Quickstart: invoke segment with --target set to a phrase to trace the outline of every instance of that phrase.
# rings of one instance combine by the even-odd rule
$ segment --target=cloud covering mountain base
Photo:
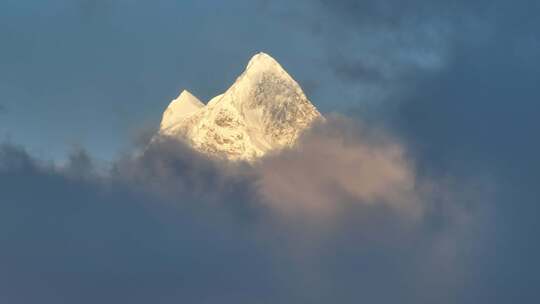
[[[470,238],[475,235],[475,212],[467,200],[473,192],[458,184],[459,189],[418,176],[404,146],[387,134],[359,126],[344,118],[330,118],[326,124],[317,126],[301,139],[299,148],[268,156],[254,165],[213,161],[177,141],[166,141],[150,146],[138,156],[127,156],[115,162],[106,170],[99,169],[84,151],[75,152],[68,163],[61,166],[35,159],[19,147],[5,143],[0,150],[0,182],[2,186],[0,219],[3,248],[1,255],[0,294],[11,303],[116,303],[120,302],[199,303],[356,303],[359,298],[386,304],[397,301],[408,303],[429,302],[451,303],[458,296]]]

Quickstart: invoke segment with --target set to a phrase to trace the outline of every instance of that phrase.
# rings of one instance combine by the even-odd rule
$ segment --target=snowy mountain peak
[[[277,67],[282,68],[279,64],[274,58],[267,54],[263,52],[260,52],[252,57],[249,61],[246,70],[253,69],[261,70],[275,68]]]
[[[249,62],[244,72],[240,76],[237,82],[244,79],[244,78],[248,78],[251,82],[259,83],[260,84],[264,82],[263,77],[271,75],[274,77],[282,78],[284,81],[297,83],[293,79],[277,61],[272,57],[266,53],[260,52],[252,57]]]
[[[196,97],[187,90],[183,90],[179,96],[170,103],[163,115],[162,121],[159,129],[166,129],[170,127],[175,125],[190,114],[198,110],[205,105]]]
[[[185,91],[175,100],[171,104],[164,113],[159,135],[178,138],[186,141],[196,149],[204,153],[232,160],[246,160],[251,161],[271,151],[292,146],[303,131],[322,116],[307,98],[298,84],[281,66],[275,59],[263,52],[252,57],[243,73],[238,77],[233,85],[224,93],[215,97],[205,106],[193,95]]]

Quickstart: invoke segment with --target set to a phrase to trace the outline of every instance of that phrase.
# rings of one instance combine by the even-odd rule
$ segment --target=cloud
[[[483,188],[477,179],[488,180],[486,189],[491,195],[479,197],[468,191],[454,189],[446,193],[469,192],[466,197],[450,199],[455,202],[475,200],[486,208],[489,220],[480,220],[478,214],[473,218],[482,228],[485,238],[472,246],[469,279],[483,283],[478,285],[465,279],[474,291],[463,292],[456,303],[512,302],[517,294],[530,301],[537,301],[538,297],[531,284],[539,267],[536,260],[540,250],[540,244],[530,240],[530,232],[539,229],[539,223],[533,214],[539,213],[537,201],[540,193],[533,185],[539,178],[537,156],[540,152],[540,145],[531,138],[531,132],[540,128],[534,113],[540,112],[538,101],[540,96],[535,79],[540,69],[538,48],[538,20],[535,16],[540,9],[539,2],[525,0],[514,3],[503,1],[445,1],[413,1],[405,4],[387,1],[326,1],[325,6],[332,15],[326,39],[335,43],[325,43],[330,49],[328,56],[339,60],[328,60],[336,72],[341,65],[353,67],[358,63],[366,63],[388,77],[374,84],[387,94],[374,103],[377,111],[367,111],[363,107],[360,115],[386,125],[405,141],[414,156],[418,176],[448,176],[458,180],[451,183],[474,185],[471,190]],[[347,80],[348,87],[357,87],[357,95],[364,97],[366,93],[365,78],[355,78],[353,73]],[[506,279],[512,274],[512,280]]]
[[[411,160],[407,159],[405,148],[394,139],[381,132],[370,132],[366,127],[360,128],[351,121],[340,117],[331,117],[324,124],[317,127],[303,137],[298,148],[265,159],[258,166],[260,178],[257,184],[261,196],[284,213],[307,212],[321,215],[335,212],[347,204],[382,204],[409,216],[420,216],[423,208],[420,196],[420,186],[417,180]]]
[[[255,202],[282,216],[297,216],[330,218],[337,215],[349,205],[378,205],[392,209],[397,215],[419,219],[423,213],[423,196],[428,195],[428,182],[417,179],[413,162],[405,146],[387,132],[371,128],[339,115],[330,115],[327,119],[302,136],[297,147],[269,155],[251,165],[247,163],[223,163],[198,153],[174,139],[166,138],[144,147],[140,156],[120,160],[114,167],[115,174],[122,179],[165,197],[190,197],[218,203],[225,201]]]
[[[0,276],[2,298],[13,303],[44,302],[110,303],[129,301],[133,303],[145,303],[158,300],[163,303],[209,301],[218,296],[228,303],[232,299],[254,299],[254,295],[269,294],[270,283],[263,275],[272,275],[270,256],[259,253],[255,237],[243,231],[242,221],[227,219],[228,204],[210,207],[204,198],[196,199],[186,191],[180,196],[168,199],[145,190],[123,176],[103,176],[88,171],[88,160],[79,152],[63,167],[36,160],[18,147],[3,145],[0,150],[1,214],[2,230],[0,234],[3,245],[0,262],[4,270]],[[231,277],[246,264],[252,267],[236,277],[239,282],[231,281]],[[233,287],[237,292],[246,287],[246,293],[227,295]],[[159,175],[156,180],[165,182]]]
[[[416,212],[421,199],[417,194],[415,173],[402,145],[390,136],[358,126],[343,118],[331,118],[302,139],[301,149],[274,155],[254,166],[222,163],[206,158],[179,142],[165,141],[121,158],[104,171],[85,151],[79,149],[62,165],[36,159],[17,146],[5,144],[0,147],[0,200],[3,248],[0,259],[3,271],[0,275],[0,294],[11,303],[43,302],[114,303],[120,302],[145,303],[153,301],[194,303],[207,302],[236,303],[240,302],[327,303],[340,294],[339,303],[357,303],[358,299],[391,303],[400,298],[412,303],[422,299],[445,300],[442,294],[452,293],[461,260],[461,251],[467,247],[460,228],[471,227],[457,211],[439,213],[435,200],[413,218],[404,215]],[[446,219],[433,228],[430,223],[436,216]],[[417,293],[421,286],[432,286],[429,292]],[[411,281],[410,276],[427,278]],[[445,291],[436,288],[439,283]]]

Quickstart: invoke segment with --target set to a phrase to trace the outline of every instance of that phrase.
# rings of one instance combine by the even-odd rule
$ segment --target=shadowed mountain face
[[[298,84],[281,66],[275,59],[264,53],[259,53],[250,60],[246,69],[226,92],[211,99],[205,107],[196,97],[185,91],[170,104],[164,114],[158,135],[176,138],[187,141],[193,148],[203,153],[231,160],[253,160],[264,155],[270,151],[292,146],[303,131],[308,128],[315,120],[323,118],[318,110],[311,104]]]

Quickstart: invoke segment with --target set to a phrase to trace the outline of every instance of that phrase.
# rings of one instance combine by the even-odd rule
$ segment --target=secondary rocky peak
[[[169,128],[173,126],[186,117],[205,106],[201,101],[187,90],[183,90],[179,96],[170,103],[163,115],[161,124],[160,129],[165,129]]]
[[[165,114],[159,134],[184,140],[201,152],[232,160],[246,160],[251,161],[271,151],[294,145],[299,135],[316,120],[322,116],[307,98],[298,84],[273,57],[264,53],[259,53],[252,57],[243,73],[238,77],[233,85],[224,93],[215,97],[205,106],[195,97],[185,90],[178,99],[172,102]]]
[[[189,91],[184,89],[177,98],[176,101],[180,102],[182,101],[193,104],[199,104],[203,106],[205,105],[196,97],[190,92]]]

